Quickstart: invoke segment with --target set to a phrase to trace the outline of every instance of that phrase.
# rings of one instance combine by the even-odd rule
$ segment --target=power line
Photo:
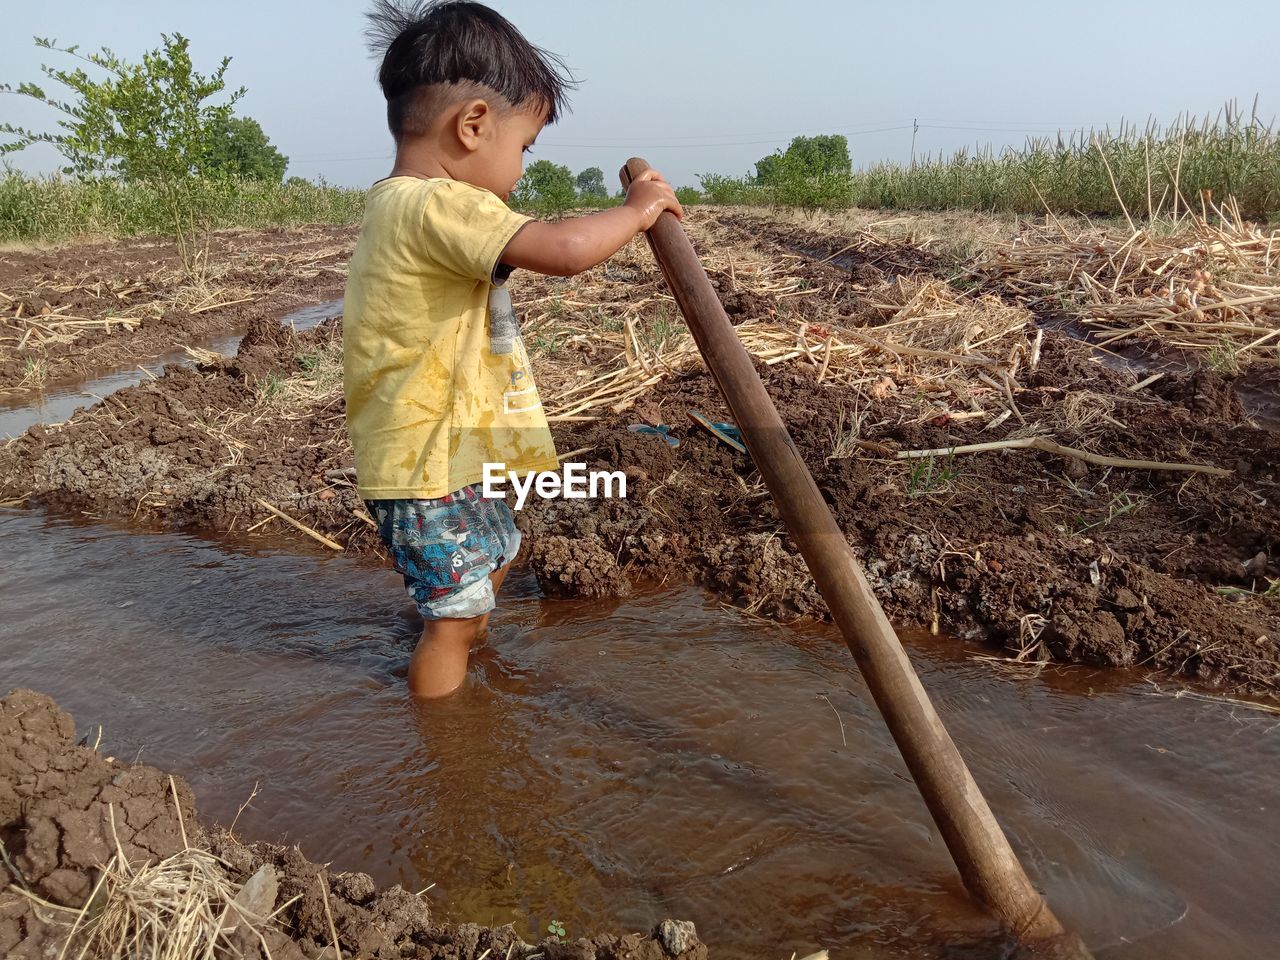
[[[386,154],[358,156],[339,156],[302,158],[296,159],[289,157],[290,165],[297,164],[320,163],[331,163],[377,160],[389,161],[394,159],[394,155]]]
[[[585,148],[601,147],[606,148],[618,148],[641,147],[653,149],[675,149],[689,147],[760,145],[775,143],[798,136],[793,130],[765,139],[737,140],[727,141],[717,138],[707,138],[697,142],[683,143],[656,143],[646,140],[571,142],[547,141],[537,146],[547,146]],[[912,123],[906,122],[892,125],[868,128],[826,128],[835,133],[841,133],[852,136],[865,135],[906,129],[910,129]],[[734,136],[728,134],[720,136]]]
[[[922,123],[953,124],[957,125],[980,124],[991,125],[983,129],[989,129],[1004,126],[1048,126],[1055,125],[1053,121],[1042,121],[986,120],[952,119],[948,118],[919,118]],[[1079,124],[1070,123],[1056,125],[1065,128],[1082,126]]]
[[[665,139],[677,141],[694,140],[717,140],[734,137],[781,137],[794,135],[794,128],[786,130],[779,130],[764,132],[713,134],[681,135],[664,137]],[[905,122],[898,119],[885,119],[857,124],[846,124],[830,128],[838,132],[858,132]],[[638,143],[647,142],[642,138],[632,138]]]
[[[677,149],[770,144],[778,143],[796,136],[795,132],[789,132],[770,139],[725,141],[713,140],[685,143],[655,143],[645,140],[577,142],[549,141],[537,144],[538,147],[552,147],[594,149],[627,149],[634,148],[657,149]],[[379,159],[389,160],[394,158],[388,154],[373,155],[320,155],[295,159],[291,158],[290,163],[345,162],[363,161]],[[910,129],[911,123],[906,123],[867,129],[837,130],[854,136]]]
[[[1004,128],[976,127],[949,125],[930,124],[922,123],[919,128],[924,129],[947,130],[969,132],[1031,133],[1052,134],[1061,132],[1064,128],[1038,128],[1030,127]]]
[[[581,148],[626,148],[673,149],[775,144],[796,136],[794,133],[768,139],[729,141],[711,141],[691,143],[655,143],[648,141],[576,143],[550,141],[536,146]],[[848,135],[862,135],[909,129],[912,125],[909,123],[858,131]]]
[[[849,126],[826,129],[849,136],[863,136],[897,131],[912,130],[914,135],[917,130],[940,130],[981,133],[1000,133],[1055,134],[1066,130],[1085,129],[1079,124],[1049,125],[1042,121],[1023,124],[1019,121],[953,120],[938,118],[920,118],[916,120],[887,123],[879,126]],[[780,131],[775,135],[749,135],[752,139],[723,139],[736,134],[675,136],[663,138],[669,142],[657,143],[643,139],[560,141],[545,141],[537,146],[572,149],[703,149],[711,147],[761,146],[779,143],[797,136],[793,131]],[[289,160],[291,164],[339,163],[394,159],[392,154],[383,153],[374,155],[317,155]]]

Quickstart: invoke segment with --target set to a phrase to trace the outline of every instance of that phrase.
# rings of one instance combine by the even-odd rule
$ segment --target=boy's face
[[[476,184],[506,200],[523,172],[524,154],[533,144],[545,123],[546,111],[540,107],[526,108],[507,108],[494,112],[473,156],[472,170]]]

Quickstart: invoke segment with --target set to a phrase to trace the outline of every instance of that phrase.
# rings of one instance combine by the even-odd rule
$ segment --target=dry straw
[[[54,922],[66,928],[57,960],[136,960],[186,960],[243,955],[246,943],[253,941],[263,957],[272,956],[262,932],[294,899],[273,910],[255,911],[238,896],[246,888],[230,879],[228,864],[213,854],[189,844],[172,777],[169,784],[184,845],[182,850],[158,862],[131,863],[125,854],[116,829],[115,807],[108,804],[108,819],[117,852],[101,868],[91,894],[79,910],[54,905],[19,886],[11,888],[31,901],[47,922]]]
[[[1122,236],[1095,228],[1073,235],[1059,221],[1026,231],[1013,246],[1001,250],[975,266],[974,274],[999,283],[1006,292],[1031,304],[1064,310],[1087,326],[1099,346],[1106,347],[1128,341],[1144,341],[1190,351],[1214,351],[1238,367],[1251,362],[1280,363],[1280,281],[1276,278],[1280,256],[1280,231],[1268,231],[1244,219],[1233,202],[1216,205],[1204,196],[1202,212],[1172,221],[1143,225]]]

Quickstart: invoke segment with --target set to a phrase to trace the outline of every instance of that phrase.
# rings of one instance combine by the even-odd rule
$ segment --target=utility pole
[[[916,137],[919,127],[918,118],[913,118],[913,130],[911,148],[911,165],[914,170],[916,164]]]

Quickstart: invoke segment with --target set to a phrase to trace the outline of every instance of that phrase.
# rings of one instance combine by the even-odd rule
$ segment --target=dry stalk
[[[920,459],[1016,449],[1035,449],[1081,460],[1094,465],[1113,468],[1202,473],[1222,477],[1231,475],[1232,471],[1209,465],[1190,463],[1175,463],[1110,457],[1061,445],[1043,436],[1037,435],[991,442],[922,450],[902,451],[896,454],[896,459]]]
[[[1274,256],[1280,231],[1267,231],[1242,219],[1233,207],[1214,207],[1215,223],[1203,216],[1184,216],[1170,235],[1149,227],[1121,237],[1095,227],[1073,236],[1062,229],[1024,236],[1017,246],[999,251],[974,267],[974,273],[998,284],[1006,294],[1066,309],[1092,330],[1101,346],[1133,338],[1160,341],[1185,350],[1222,350],[1224,341],[1246,361],[1280,362],[1280,286]]]

